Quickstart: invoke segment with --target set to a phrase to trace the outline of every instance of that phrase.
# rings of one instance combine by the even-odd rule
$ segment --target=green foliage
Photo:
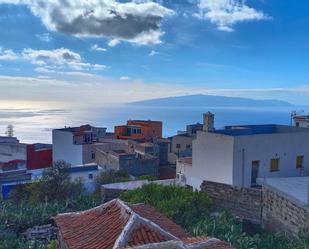
[[[47,249],[57,249],[57,244],[55,240],[52,241],[48,244]]]
[[[36,225],[40,225],[47,224],[51,222],[51,218],[59,213],[68,212],[78,211],[88,209],[93,207],[99,205],[99,203],[93,200],[93,196],[82,195],[77,198],[72,199],[68,199],[64,201],[59,202],[59,201],[40,203],[42,202],[35,203],[23,202],[17,205],[13,203],[8,201],[4,201],[0,202],[0,222],[5,228],[18,233],[24,232],[28,228],[32,227]]]
[[[52,167],[47,169],[43,173],[42,179],[36,181],[32,183],[24,185],[19,185],[13,190],[11,194],[11,198],[15,203],[19,203],[25,201],[32,203],[54,201],[63,201],[69,198],[74,198],[80,196],[84,191],[83,183],[80,181],[71,181],[68,171],[69,165],[63,161],[59,161],[54,163]]]
[[[309,249],[309,241],[304,241],[307,239],[291,239],[284,234],[280,233],[268,233],[264,232],[258,233],[252,236],[246,233],[243,228],[243,223],[239,222],[231,215],[225,212],[221,212],[214,216],[200,222],[194,226],[190,229],[192,234],[196,236],[205,235],[215,237],[228,242],[238,249],[296,249]]]
[[[200,192],[194,192],[190,189],[174,186],[162,186],[154,184],[149,184],[135,190],[127,191],[122,194],[121,198],[132,203],[148,203],[180,225],[195,236],[204,235],[215,237],[224,241],[228,242],[238,249],[309,249],[309,236],[300,236],[299,239],[291,239],[284,234],[277,233],[277,234],[262,232],[252,236],[244,232],[243,223],[237,220],[231,215],[225,212],[220,212],[215,215],[210,215],[209,209],[211,208],[209,199],[206,195]]]
[[[24,239],[20,237],[15,233],[9,230],[5,229],[3,225],[0,225],[0,249],[44,249],[45,247],[44,245],[37,241],[27,241]]]
[[[142,202],[151,205],[181,226],[189,226],[194,224],[200,220],[208,217],[208,212],[211,204],[210,200],[206,194],[202,192],[193,191],[189,188],[174,186],[164,186],[151,183],[144,186],[135,190],[129,191],[124,192],[121,196],[121,198],[131,203],[140,203]]]
[[[144,180],[153,181],[157,180],[157,178],[153,176],[147,175],[142,175],[144,176],[140,176],[139,175],[138,180]]]

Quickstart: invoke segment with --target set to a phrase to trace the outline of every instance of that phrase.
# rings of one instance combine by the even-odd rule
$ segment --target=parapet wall
[[[300,232],[304,232],[309,231],[309,207],[302,205],[287,197],[282,195],[275,190],[263,187],[263,201],[262,224],[265,229],[273,231],[285,231],[292,235],[296,235]]]
[[[226,184],[219,183],[207,181],[204,181],[201,186],[201,190],[208,194],[208,195],[212,200],[215,206],[215,207],[224,209],[228,210],[233,214],[241,218],[242,219],[247,220],[255,224],[261,224],[262,212],[262,193],[261,189],[245,188],[237,187]]]

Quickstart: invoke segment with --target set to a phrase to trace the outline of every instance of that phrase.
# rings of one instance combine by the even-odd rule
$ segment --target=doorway
[[[257,185],[257,181],[259,170],[260,161],[256,160],[257,161],[252,161],[251,179],[251,187],[256,187]]]

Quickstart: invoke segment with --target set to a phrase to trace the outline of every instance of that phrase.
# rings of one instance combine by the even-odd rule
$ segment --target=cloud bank
[[[65,48],[61,48],[50,50],[37,50],[29,48],[23,49],[22,53],[17,53],[12,50],[8,49],[4,50],[5,49],[0,48],[0,60],[8,61],[11,60],[24,60],[29,61],[35,65],[40,67],[35,70],[38,72],[45,73],[54,72],[50,69],[67,69],[67,68],[75,70],[101,70],[107,67],[105,65],[97,64],[92,64],[84,61],[78,53],[74,52],[69,49]]]

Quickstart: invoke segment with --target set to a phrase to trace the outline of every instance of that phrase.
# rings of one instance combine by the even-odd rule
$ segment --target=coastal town
[[[50,226],[54,228],[58,248],[209,248],[233,248],[231,243],[207,236],[191,236],[177,224],[147,204],[130,204],[119,199],[123,193],[141,188],[149,184],[187,188],[207,194],[216,209],[228,210],[234,217],[266,231],[280,232],[292,237],[309,230],[309,116],[294,115],[292,126],[271,124],[255,125],[236,125],[228,126],[218,130],[215,125],[215,113],[207,112],[201,115],[201,121],[194,124],[188,124],[185,131],[179,131],[174,136],[163,138],[163,122],[148,120],[128,120],[126,124],[116,125],[112,133],[103,127],[95,127],[88,124],[76,127],[66,127],[52,130],[52,144],[37,143],[33,144],[22,143],[14,136],[12,127],[8,127],[7,136],[0,136],[0,176],[1,198],[5,201],[9,200],[16,189],[40,180],[48,169],[53,168],[56,162],[65,162],[68,166],[67,171],[71,181],[81,181],[86,193],[94,193],[98,177],[107,172],[125,172],[129,177],[128,181],[116,180],[100,186],[101,205],[82,212],[57,214]]]

